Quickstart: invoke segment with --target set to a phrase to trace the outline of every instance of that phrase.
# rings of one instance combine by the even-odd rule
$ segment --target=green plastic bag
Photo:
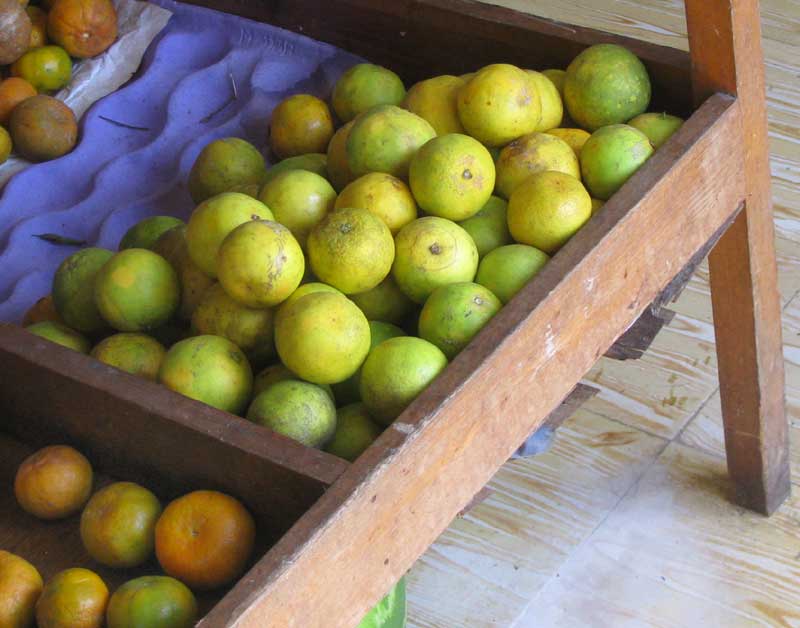
[[[361,621],[356,628],[405,628],[406,624],[406,585],[404,576],[395,586],[377,605],[373,607]]]

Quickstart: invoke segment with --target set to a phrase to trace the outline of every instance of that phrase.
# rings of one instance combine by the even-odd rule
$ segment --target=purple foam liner
[[[59,159],[29,167],[11,179],[0,194],[0,321],[18,322],[35,301],[50,292],[53,274],[63,259],[78,249],[44,242],[33,235],[51,232],[84,241],[89,245],[115,249],[124,232],[141,219],[153,215],[172,215],[186,220],[194,207],[185,185],[192,164],[202,148],[213,139],[230,136],[245,138],[266,154],[266,133],[271,111],[281,99],[294,93],[312,93],[326,100],[341,72],[364,60],[343,50],[282,29],[220,12],[166,0],[155,2],[174,13],[169,23],[148,48],[137,76],[121,89],[98,101],[82,118],[79,144],[71,153]],[[231,101],[233,79],[238,97]],[[115,125],[107,119],[140,129]]]

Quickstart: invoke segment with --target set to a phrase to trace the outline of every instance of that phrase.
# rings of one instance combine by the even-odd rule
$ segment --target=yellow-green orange
[[[513,244],[500,247],[487,254],[481,261],[476,278],[477,283],[487,288],[505,304],[534,276],[542,269],[549,259],[547,254],[533,247],[520,244]]]
[[[565,173],[580,179],[580,164],[572,148],[563,140],[546,133],[533,133],[517,139],[504,147],[497,162],[497,194],[508,200],[516,187],[535,173],[547,171],[556,171]]]
[[[11,153],[13,146],[12,140],[10,135],[4,127],[0,127],[0,164],[3,164],[8,158]]]
[[[483,286],[470,282],[464,282],[447,285],[437,288],[426,301],[421,311],[418,325],[419,336],[435,345],[450,359],[456,356],[500,309],[502,305],[501,301],[489,290]]]
[[[302,379],[319,384],[328,384],[342,381],[354,374],[368,353],[370,345],[370,331],[368,322],[359,308],[343,295],[326,292],[314,292],[300,298],[283,311],[276,321],[275,338],[277,350],[282,362]]]
[[[339,194],[334,205],[334,209],[351,208],[360,208],[368,210],[384,222],[393,236],[404,226],[415,219],[418,213],[416,201],[407,185],[401,180],[389,174],[374,172],[362,176],[348,184]]]
[[[563,101],[564,84],[566,76],[566,71],[561,69],[548,69],[542,71],[541,74],[551,81],[558,91]]]
[[[176,217],[168,216],[152,216],[141,221],[132,227],[125,233],[118,246],[119,250],[131,248],[139,248],[152,249],[158,239],[167,231],[175,227],[182,226],[186,226],[184,222]]]
[[[198,203],[229,190],[236,185],[245,184],[260,184],[264,177],[266,170],[264,158],[252,144],[239,138],[230,137],[212,141],[203,148],[193,165],[189,174],[188,185],[190,194],[194,202]]]
[[[350,169],[347,154],[346,146],[349,133],[355,121],[351,121],[338,129],[334,134],[327,148],[327,169],[328,179],[336,191],[340,191],[355,178]]]
[[[300,285],[290,296],[279,305],[276,312],[276,320],[281,314],[281,312],[288,308],[292,303],[306,295],[315,292],[327,292],[331,293],[342,294],[339,290],[325,283],[314,281]]]
[[[176,311],[180,301],[180,286],[177,275],[171,265],[160,255],[145,249],[127,249],[114,255],[97,273],[94,287],[95,301],[101,316],[114,328],[120,331],[144,331],[156,328],[168,321]]]
[[[41,576],[35,567],[21,557],[0,549],[0,626],[7,628],[29,628],[34,624],[35,606],[43,588],[43,582]]]
[[[179,318],[185,321],[190,320],[193,312],[205,292],[214,282],[212,278],[201,270],[194,262],[189,254],[186,238],[187,227],[181,226],[169,230],[162,235],[154,245],[152,250],[163,257],[170,263],[177,274],[181,288],[181,299],[177,314]]]
[[[418,82],[410,88],[401,106],[421,117],[430,123],[438,135],[444,135],[450,133],[464,133],[464,129],[458,116],[457,94],[466,81],[459,77],[448,75],[442,75]]]
[[[115,568],[128,568],[140,565],[152,556],[154,548],[154,533],[156,522],[162,511],[161,505],[157,497],[147,489],[132,482],[116,482],[105,487],[93,495],[83,510],[80,521],[80,534],[84,547],[92,558],[103,565]]]
[[[336,417],[336,429],[332,439],[325,448],[327,452],[351,462],[356,460],[382,432],[382,427],[373,421],[365,407],[362,403],[354,403],[338,409]]]
[[[247,419],[261,425],[310,447],[321,448],[330,441],[336,428],[336,407],[328,394],[321,386],[297,380],[285,380],[269,386],[254,399],[247,412]]]
[[[350,295],[350,299],[358,306],[369,320],[377,320],[397,324],[402,322],[414,308],[414,304],[401,290],[390,274],[373,289],[359,294]]]
[[[357,118],[347,137],[346,148],[350,170],[356,177],[372,172],[384,172],[403,179],[407,179],[409,165],[412,157],[427,141],[435,137],[436,133],[432,126],[422,118],[408,111],[392,105],[382,105],[372,109]]]
[[[599,128],[585,143],[581,153],[580,163],[584,182],[592,196],[601,200],[607,200],[647,161],[654,151],[648,137],[638,129],[623,124]]]
[[[47,582],[36,606],[36,620],[38,628],[98,628],[102,626],[109,595],[106,585],[96,573],[84,568],[71,568],[59,573]]]
[[[447,366],[447,358],[435,345],[423,339],[414,337],[397,337],[385,341],[371,351],[362,368],[360,387],[362,401],[372,417],[383,425],[389,425],[441,372]]]
[[[346,380],[333,385],[332,388],[337,404],[342,405],[355,402],[360,400],[360,367],[359,370]],[[370,332],[370,351],[387,339],[407,335],[404,331],[395,325],[381,321],[374,320],[369,322]]]
[[[541,105],[541,119],[535,131],[543,132],[557,127],[561,125],[563,117],[563,104],[561,95],[555,84],[543,74],[533,70],[525,70],[529,77],[533,81],[535,90],[539,93]]]
[[[394,258],[394,243],[390,230],[383,221],[366,209],[344,208],[332,212],[325,217],[312,230],[308,239],[308,255],[312,270],[319,279],[346,294],[360,293],[374,288],[389,274]]]
[[[210,335],[201,335],[178,342],[170,348],[161,366],[158,379],[160,383],[177,392],[222,410],[237,414],[243,411],[250,397],[252,388],[252,370],[246,358],[239,348],[226,338]]]
[[[94,288],[97,275],[100,269],[114,256],[114,252],[100,248],[90,247],[78,251],[65,259],[58,268],[54,277],[52,293],[55,307],[65,324],[74,329],[83,333],[94,334],[108,328],[94,301]]]
[[[44,93],[60,89],[70,82],[72,74],[72,63],[70,57],[63,48],[53,45],[49,45],[30,49],[14,62],[11,68],[12,76],[21,78],[27,81],[40,93]]]
[[[392,269],[392,275],[400,289],[413,301],[421,304],[439,286],[462,281],[470,281],[474,278],[478,263],[478,252],[474,242],[465,230],[452,221],[437,217],[424,217],[416,220],[405,227],[397,234],[395,241],[395,259]]]
[[[428,214],[456,221],[466,219],[478,212],[488,200],[495,186],[495,164],[488,150],[478,141],[466,135],[455,133],[437,137],[426,143],[412,158],[409,170],[410,187],[421,209]]]
[[[334,206],[336,193],[328,181],[318,174],[305,170],[297,169],[283,172],[265,184],[258,197],[272,209],[275,220],[289,229],[304,250],[309,232]]]
[[[283,99],[273,110],[270,122],[269,136],[271,149],[281,159],[309,153],[319,153],[326,149],[334,131],[333,119],[326,103],[320,99],[310,94],[296,94]]]
[[[583,146],[589,138],[591,134],[583,129],[571,128],[555,128],[545,132],[549,135],[551,135],[560,139],[567,143],[572,149],[577,157],[579,158]]]
[[[401,79],[392,71],[384,67],[372,64],[362,63],[354,66],[347,70],[340,78],[335,85],[332,96],[332,104],[337,115],[344,123],[352,120],[358,115],[378,105],[399,105],[405,96],[406,91]]]
[[[591,217],[591,198],[579,180],[567,174],[554,171],[545,171],[531,176],[516,188],[509,201],[507,215],[510,233],[516,242],[533,246],[549,254],[553,254],[571,238]]]
[[[512,239],[507,224],[507,202],[502,198],[495,196],[491,196],[484,206],[473,216],[458,223],[472,238],[476,246],[480,259],[495,248],[511,243]]]
[[[571,62],[566,71],[564,86],[564,100],[571,117],[580,127],[592,131],[608,125],[623,123],[645,111],[650,102],[651,86],[647,71],[642,63],[632,52],[621,46],[613,44],[598,44],[585,49]]]
[[[194,263],[210,277],[217,277],[217,258],[220,246],[228,234],[241,224],[254,220],[275,220],[273,213],[263,202],[241,193],[227,192],[212,197],[202,202],[192,213],[187,225],[186,238],[189,255]]]
[[[190,628],[195,625],[197,617],[197,603],[193,594],[182,582],[167,576],[143,576],[127,582],[117,589],[111,597],[107,608],[106,619],[108,628]]]
[[[502,146],[523,135],[536,131],[541,121],[542,112],[540,95],[535,85],[524,71],[515,66],[507,64],[493,64],[480,69],[458,93],[458,108],[459,118],[467,133],[487,146]]]
[[[54,321],[43,321],[30,325],[26,329],[31,333],[68,348],[73,349],[81,353],[88,353],[91,347],[91,344],[88,339],[78,332],[61,323]]]
[[[192,317],[192,326],[199,334],[216,335],[229,339],[245,353],[252,365],[264,364],[275,356],[273,333],[273,310],[269,308],[251,308],[241,304],[229,296],[220,284],[216,284],[207,290]]]
[[[251,308],[265,308],[278,304],[289,296],[299,285],[305,270],[304,256],[299,244],[288,228],[272,220],[254,220],[239,226],[226,237],[219,249],[218,258],[218,279],[226,293],[238,302]]]
[[[284,159],[269,168],[266,173],[263,183],[266,183],[274,178],[283,172],[290,170],[304,170],[312,172],[326,178],[328,177],[327,168],[328,157],[323,153],[309,153],[295,156]],[[254,197],[258,197],[261,186],[259,185]]]
[[[664,113],[643,113],[628,121],[627,124],[643,132],[648,138],[655,149],[659,148],[683,125],[683,119]]]
[[[154,338],[145,334],[137,333],[118,333],[104,339],[92,349],[91,354],[96,359],[126,372],[151,380],[155,380],[162,361],[166,353],[164,346]]]

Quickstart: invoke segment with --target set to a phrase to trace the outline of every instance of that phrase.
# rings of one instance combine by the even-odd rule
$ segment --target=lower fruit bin
[[[240,499],[256,519],[257,541],[249,566],[257,562],[347,467],[344,461],[301,445],[242,420],[106,366],[89,357],[41,340],[18,328],[0,324],[0,485],[0,547],[23,557],[37,567],[45,581],[65,568],[84,567],[94,570],[103,578],[111,592],[133,577],[163,573],[154,558],[141,568],[117,570],[104,567],[89,557],[80,541],[78,514],[56,522],[41,521],[21,510],[11,489],[19,464],[35,450],[46,445],[65,444],[75,447],[89,459],[95,470],[95,491],[114,481],[134,481],[154,492],[165,506],[171,500],[194,490],[217,490]],[[231,587],[198,594],[200,616],[206,615]]]

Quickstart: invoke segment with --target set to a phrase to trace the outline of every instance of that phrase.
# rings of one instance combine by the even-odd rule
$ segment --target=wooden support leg
[[[736,487],[738,500],[742,505],[765,514],[771,514],[788,496],[790,489],[787,423],[785,413],[780,299],[777,284],[767,133],[763,59],[761,47],[759,4],[757,0],[686,0],[686,6],[692,56],[695,98],[699,103],[716,90],[737,94],[742,116],[743,170],[746,192],[743,209],[712,251],[709,260],[722,407],[729,472]]]

